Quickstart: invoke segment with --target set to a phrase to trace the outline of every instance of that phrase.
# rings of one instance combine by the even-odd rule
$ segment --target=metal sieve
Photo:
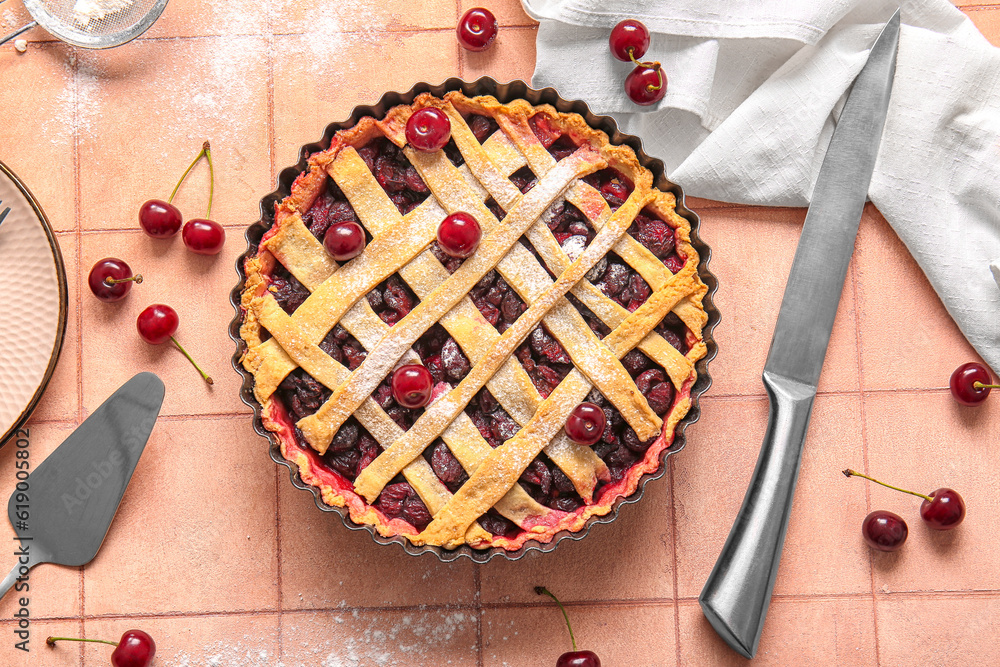
[[[130,41],[145,32],[158,18],[169,0],[23,0],[24,5],[34,21],[0,39],[2,44],[36,26],[40,26],[59,39],[72,45],[92,49],[100,49],[118,46]]]

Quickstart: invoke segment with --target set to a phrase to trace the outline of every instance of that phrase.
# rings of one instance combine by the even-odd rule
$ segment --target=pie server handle
[[[736,651],[750,659],[756,652],[779,565],[806,435],[816,388],[766,371],[762,377],[770,403],[768,425],[755,469],[743,502],[726,542],[699,598],[703,612],[719,635]]]

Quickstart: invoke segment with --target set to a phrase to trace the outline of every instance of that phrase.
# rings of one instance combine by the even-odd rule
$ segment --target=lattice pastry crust
[[[297,464],[304,481],[321,489],[326,504],[347,507],[354,522],[374,525],[382,535],[404,534],[414,545],[520,548],[527,540],[548,541],[560,530],[578,531],[592,515],[606,515],[615,499],[633,493],[641,476],[658,468],[660,453],[672,443],[675,424],[688,412],[696,362],[707,353],[701,331],[707,320],[701,301],[707,289],[697,274],[699,257],[690,242],[688,221],[676,214],[674,195],[654,189],[651,176],[628,146],[612,146],[604,133],[590,128],[580,116],[518,100],[505,105],[490,97],[469,98],[455,91],[439,98],[421,94],[411,106],[393,107],[382,121],[367,117],[333,137],[330,148],[309,157],[309,168],[296,179],[289,196],[276,206],[274,226],[266,233],[255,256],[247,260],[241,335],[249,346],[241,362],[253,375],[265,426],[279,437],[283,456]],[[413,342],[439,322],[467,356],[471,369],[460,381],[436,387],[435,399],[405,432],[371,396],[398,364],[420,361]],[[642,440],[657,439],[621,479],[610,481],[607,465],[589,448],[569,441],[562,429],[570,412],[596,388]],[[339,267],[302,220],[332,178],[372,238],[361,255]],[[382,136],[401,148],[432,194],[403,216],[357,151]],[[514,352],[541,323],[572,359],[573,369],[543,398]],[[352,415],[384,450],[351,481],[316,464],[339,430]],[[440,220],[456,210],[473,214],[484,232],[479,249],[451,274],[430,249]],[[404,127],[411,113],[428,105],[442,109],[451,121],[453,140],[465,163],[457,168],[443,152],[419,153],[406,146]],[[560,511],[537,502],[517,481],[542,451],[572,483],[584,504],[574,511]],[[630,313],[586,278],[610,251],[622,259],[647,282],[652,294]],[[482,277],[495,269],[528,307],[502,334],[487,320],[467,295]],[[620,360],[635,347],[663,369],[677,393],[663,418],[653,410]],[[521,430],[493,449],[463,409],[485,386]],[[373,505],[384,488],[401,473],[434,518],[422,531],[401,518],[389,518]],[[295,421],[275,393],[284,379],[298,367],[333,393],[314,413]],[[626,232],[642,210],[650,211],[673,229],[677,254],[684,262],[676,273]],[[365,294],[396,273],[421,301],[391,327],[375,313]],[[564,201],[576,206],[596,232],[588,245],[568,256],[545,222]],[[438,479],[422,452],[440,437],[470,477],[454,494]],[[368,351],[364,360],[353,372],[319,346],[338,323]],[[583,177],[609,166],[631,181],[633,190],[615,211]],[[311,292],[290,315],[277,302],[270,283],[278,262]],[[686,354],[679,351],[653,329],[672,311],[686,327]],[[522,530],[514,536],[492,535],[477,522],[491,507]],[[538,129],[571,138],[577,150],[557,162],[539,138]],[[500,128],[481,144],[465,120],[476,115],[493,119]],[[508,177],[526,165],[537,178],[535,185],[523,194]],[[586,322],[573,302],[581,303],[611,331],[602,340]],[[500,221],[488,205],[490,197],[507,214]],[[525,237],[536,253],[519,241]]]

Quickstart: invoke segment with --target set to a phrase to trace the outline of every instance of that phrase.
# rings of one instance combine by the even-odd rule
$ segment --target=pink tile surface
[[[682,453],[613,524],[597,526],[584,541],[563,543],[555,553],[479,565],[413,557],[343,527],[338,516],[321,512],[268,457],[267,442],[254,433],[231,364],[229,293],[237,279],[233,261],[245,248],[243,232],[280,170],[297,162],[299,146],[320,139],[327,124],[391,91],[453,77],[531,80],[537,28],[517,0],[491,3],[502,29],[492,50],[477,54],[461,50],[454,37],[456,21],[475,0],[291,2],[171,0],[161,20],[137,42],[104,53],[68,48],[35,29],[26,55],[0,46],[0,159],[24,178],[57,230],[69,278],[68,328],[60,362],[30,425],[32,466],[36,465],[120,384],[138,371],[153,370],[166,382],[166,397],[160,419],[98,557],[83,569],[42,565],[30,572],[31,654],[14,649],[15,596],[0,601],[0,665],[93,666],[108,664],[109,646],[43,645],[46,634],[117,638],[125,629],[141,626],[157,638],[156,667],[290,667],[425,664],[550,665],[570,644],[559,610],[532,587],[545,585],[566,600],[580,646],[597,651],[606,666],[738,665],[747,662],[726,647],[702,616],[696,600],[740,505],[767,423],[767,406],[760,375],[805,211],[800,209],[754,208],[692,198],[719,282],[719,354],[710,367],[714,382]],[[947,395],[947,379],[956,365],[976,357],[911,257],[881,215],[869,205],[865,212],[820,385],[782,562],[756,665],[994,665],[1000,579],[996,568],[999,477],[993,451],[1000,432],[997,404],[962,409]],[[212,141],[215,178],[213,217],[227,227],[227,245],[218,257],[194,256],[180,242],[151,240],[136,228],[137,207],[146,199],[166,197],[205,139]],[[947,485],[962,492],[970,513],[952,533],[932,533],[918,519],[919,500],[839,474],[849,466],[923,492]],[[135,333],[136,315],[157,301],[173,306],[181,317],[177,337],[216,379],[209,388],[175,348],[147,346]],[[122,302],[104,305],[92,297],[84,282],[95,260],[119,256],[147,278]],[[910,523],[909,542],[896,554],[870,553],[858,528],[868,510],[895,510]],[[187,218],[205,214],[209,172],[203,161],[174,199]],[[1000,3],[957,1],[990,40],[1000,44]],[[0,448],[0,501],[14,490],[15,446]],[[20,2],[0,3],[0,25],[11,28],[27,18]],[[13,531],[4,523],[0,538],[12,544]]]

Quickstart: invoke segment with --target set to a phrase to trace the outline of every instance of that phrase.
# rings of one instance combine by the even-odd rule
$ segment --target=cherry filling
[[[430,195],[425,184],[394,143],[378,138],[357,151],[402,215],[409,212]],[[618,411],[595,388],[586,399],[602,408],[605,416],[605,431],[592,450],[609,466],[611,483],[620,481],[654,441],[640,441]],[[542,397],[548,396],[574,366],[568,354],[543,324],[533,330],[514,353]],[[321,459],[321,465],[351,482],[383,451],[373,437],[352,417],[344,423]],[[471,371],[471,364],[455,340],[437,323],[414,343],[413,348],[436,382],[456,386]],[[537,502],[558,511],[572,512],[585,504],[567,476],[542,453],[521,474],[520,484]],[[626,309],[634,312],[650,295],[652,290],[640,274],[611,252],[586,275],[593,284]],[[503,334],[527,308],[523,300],[496,271],[489,271],[468,294],[485,319]],[[665,371],[636,348],[620,360],[652,408],[660,416],[667,414],[675,398],[674,388]],[[675,274],[685,262],[677,253],[675,231],[650,209],[642,210],[628,232]],[[485,387],[464,410],[492,448],[514,436],[521,428]],[[390,482],[372,505],[391,519],[400,518],[421,531],[431,520],[429,512],[413,488],[400,474]],[[276,393],[294,422],[317,411],[332,392],[299,368],[286,377]],[[545,222],[568,256],[575,260],[597,233],[586,218],[572,203],[564,202],[555,206]],[[340,188],[329,178],[326,189],[303,216],[304,223],[319,240],[335,222],[360,222]],[[368,301],[375,313],[390,326],[404,318],[420,301],[399,275],[392,275],[367,294]],[[422,454],[443,484],[455,493],[469,477],[443,440],[437,439]],[[319,345],[327,354],[354,371],[368,354],[358,341],[338,323]],[[281,307],[290,314],[304,302],[310,292],[278,263],[272,273],[269,289]],[[634,187],[622,173],[608,167],[586,177],[585,181],[598,190],[613,210],[621,206]],[[540,114],[528,120],[537,137],[558,161],[576,150],[576,144]],[[379,386],[372,397],[401,429],[408,430],[424,410],[403,408],[393,398],[388,377]],[[654,329],[681,353],[688,352],[690,331],[676,315],[670,312]],[[521,531],[517,526],[492,509],[480,518],[480,524],[493,535],[513,537]],[[478,141],[485,142],[498,128],[496,121],[483,116],[471,116],[466,120]],[[572,295],[568,296],[590,326],[601,338],[611,330]],[[537,178],[526,166],[511,175],[510,180],[521,192],[528,192]],[[455,271],[464,260],[445,255],[434,243],[430,249],[450,273]],[[443,150],[455,166],[465,163],[453,140]],[[506,213],[491,197],[485,204],[500,221]],[[594,494],[599,501],[606,482],[600,482]],[[294,429],[300,445],[307,447],[301,431]],[[536,250],[524,237],[520,241],[538,257]]]

